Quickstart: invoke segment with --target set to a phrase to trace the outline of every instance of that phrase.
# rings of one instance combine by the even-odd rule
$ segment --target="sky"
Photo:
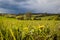
[[[0,0],[0,13],[23,13],[27,12],[40,13],[46,13],[44,12],[51,13],[60,13],[60,0]]]

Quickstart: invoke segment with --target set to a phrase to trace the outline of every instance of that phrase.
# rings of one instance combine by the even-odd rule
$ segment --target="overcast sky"
[[[31,12],[38,13],[42,13],[46,12],[51,13],[60,13],[60,0],[0,0],[0,13],[22,13],[30,11]]]

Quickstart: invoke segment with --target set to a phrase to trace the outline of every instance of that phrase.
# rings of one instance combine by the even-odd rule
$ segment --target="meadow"
[[[0,16],[0,40],[60,40],[60,21],[58,20],[59,21],[53,20],[19,20],[11,18],[7,18],[2,16]],[[46,18],[47,18],[47,17],[46,16]],[[42,19],[43,19],[43,18],[42,17]]]

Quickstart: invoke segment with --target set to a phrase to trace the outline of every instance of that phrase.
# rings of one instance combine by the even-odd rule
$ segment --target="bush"
[[[54,20],[60,20],[60,17],[59,17]]]
[[[34,17],[34,20],[41,20],[41,18],[40,17],[36,18],[38,17]]]
[[[24,17],[23,16],[19,17],[21,16],[17,17],[18,20],[24,20]]]

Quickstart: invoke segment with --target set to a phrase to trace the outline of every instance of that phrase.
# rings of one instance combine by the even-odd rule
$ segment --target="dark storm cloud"
[[[13,1],[20,2],[24,2],[29,0],[15,0]]]
[[[56,13],[60,13],[60,0],[0,0],[0,12],[11,12],[12,10],[12,14],[14,11],[14,13],[25,12],[29,11],[34,12],[43,12]]]

